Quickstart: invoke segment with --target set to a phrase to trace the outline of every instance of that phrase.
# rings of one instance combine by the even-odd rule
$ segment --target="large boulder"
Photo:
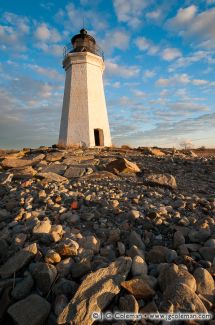
[[[167,262],[167,254],[169,253],[169,249],[167,247],[158,245],[154,245],[149,252],[147,252],[146,258],[148,263],[152,263],[156,264],[163,263]]]
[[[53,162],[61,160],[64,156],[65,154],[65,152],[59,152],[61,151],[57,152],[59,151],[55,152],[52,152],[47,154],[46,156],[46,160],[50,162]]]
[[[37,254],[37,247],[36,243],[34,243],[30,245],[21,250],[15,254],[15,255],[8,259],[8,260],[0,269],[0,275],[2,278],[6,278],[12,275],[16,272],[21,269],[30,262],[33,257]]]
[[[215,286],[213,278],[211,274],[205,269],[201,267],[198,268],[194,270],[194,276],[196,280],[197,288],[196,292],[207,298],[208,300],[213,301],[215,296]]]
[[[109,163],[106,167],[108,171],[117,173],[137,173],[141,171],[139,167],[138,167],[136,163],[131,162],[124,158],[119,158]]]
[[[159,149],[157,148],[145,147],[147,148],[144,148],[140,151],[143,151],[144,154],[156,156],[165,156],[165,153]]]
[[[11,169],[12,175],[13,173],[13,178],[16,179],[24,179],[31,178],[38,172],[35,169],[30,166],[24,166],[26,167],[15,168]]]
[[[175,177],[169,174],[150,174],[152,175],[148,175],[145,179],[145,182],[149,184],[149,185],[158,186],[167,187],[173,189],[174,189],[178,186],[177,185]]]
[[[8,158],[4,159],[1,163],[2,167],[5,168],[19,168],[28,166],[32,166],[36,164],[42,160],[45,156],[46,155],[41,154],[32,159],[26,159]]]
[[[100,269],[90,274],[84,279],[73,298],[67,306],[59,316],[58,319],[58,324],[63,324],[72,322],[72,324],[77,325],[81,324],[84,325],[89,325],[93,324],[92,313],[93,311],[99,312],[103,311],[107,307],[111,301],[120,291],[120,284],[126,277],[130,270],[131,266],[131,259],[128,257],[119,257],[115,262],[111,263],[108,267]]]
[[[148,283],[144,280],[140,278],[135,278],[127,281],[123,281],[120,285],[124,288],[137,299],[146,299],[146,300],[151,298],[155,295],[155,291],[154,290],[150,285],[149,283]]]
[[[180,284],[182,283],[187,285],[194,293],[196,289],[196,282],[194,276],[187,271],[186,269],[179,265],[179,266],[175,264],[165,264],[160,266],[160,271],[158,281],[162,291],[165,291],[170,285],[173,289],[178,283]]]
[[[51,286],[54,282],[57,275],[57,271],[54,265],[46,263],[40,262],[39,263],[38,262],[32,272],[33,274],[34,279],[36,282],[37,287],[43,294],[47,294],[49,291],[51,287]]]
[[[82,178],[84,179],[91,180],[91,179],[94,180],[107,179],[111,179],[118,180],[119,178],[118,176],[110,172],[106,171],[99,171],[88,175],[84,175]]]
[[[50,304],[43,298],[40,296],[36,294],[32,294],[26,298],[17,302],[8,308],[8,313],[12,318],[15,324],[20,325],[40,325],[44,324],[47,318],[51,308]]]
[[[52,164],[44,168],[43,168],[41,172],[45,173],[50,172],[55,173],[62,176],[64,173],[67,167],[65,164],[58,164],[54,163],[56,164]]]
[[[215,255],[215,247],[201,247],[199,250],[200,254],[202,255],[204,259],[209,261],[213,262]]]
[[[84,175],[84,174],[86,170],[85,168],[81,167],[74,167],[72,166],[68,168],[64,174],[64,178],[65,177],[69,179],[74,178],[78,178]]]
[[[65,177],[52,172],[40,172],[42,173],[38,173],[37,176],[46,180],[49,182],[68,182],[68,179]]]
[[[33,234],[46,234],[50,232],[51,228],[51,223],[49,219],[47,217],[46,219],[39,222],[35,225],[32,231]]]
[[[181,283],[177,283],[174,287],[170,285],[171,286],[168,286],[164,293],[162,302],[160,308],[161,310],[169,312],[162,307],[172,304],[172,309],[171,311],[175,313],[180,312],[185,312],[194,313],[192,312],[201,313],[207,313],[207,310],[205,306],[201,300],[198,296],[187,284]]]

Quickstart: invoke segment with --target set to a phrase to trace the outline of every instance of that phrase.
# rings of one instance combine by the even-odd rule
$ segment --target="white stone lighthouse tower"
[[[59,144],[66,146],[80,144],[80,142],[84,142],[87,147],[102,146],[111,146],[111,137],[110,132],[102,77],[105,66],[102,52],[97,46],[94,38],[88,34],[85,29],[81,29],[79,34],[75,35],[71,40],[71,44],[69,50],[66,48],[63,64],[66,74],[63,104],[59,138]]]

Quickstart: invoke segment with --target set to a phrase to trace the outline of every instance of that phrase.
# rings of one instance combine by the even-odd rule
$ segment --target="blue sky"
[[[78,0],[66,1],[12,0],[0,1],[0,147],[33,147],[57,143],[58,139],[64,84],[64,71],[62,67],[63,46],[69,42],[71,37],[83,27],[83,16],[85,21],[85,27],[95,38],[104,51],[106,68],[104,78],[106,98],[113,143],[117,145],[128,144],[135,146],[179,146],[184,142],[192,142],[195,147],[203,146],[215,148],[215,0],[184,1],[168,0]]]

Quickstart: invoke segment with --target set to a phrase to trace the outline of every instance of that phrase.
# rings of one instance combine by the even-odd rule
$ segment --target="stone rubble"
[[[147,148],[96,148],[88,149],[80,148],[62,149],[55,145],[51,148],[41,147],[36,149],[12,150],[0,150],[0,324],[30,325],[57,324],[89,325],[95,323],[91,316],[93,311],[117,311],[141,313],[174,312],[214,312],[215,300],[215,160],[214,156],[202,157],[193,152],[183,152],[169,149]],[[125,320],[121,322],[113,321],[113,325],[128,324]],[[139,324],[154,324],[147,319]],[[212,325],[214,320],[207,323]]]

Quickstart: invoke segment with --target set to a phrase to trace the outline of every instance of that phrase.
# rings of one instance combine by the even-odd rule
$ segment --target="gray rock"
[[[171,263],[175,261],[177,257],[178,256],[176,251],[174,250],[169,249],[169,250],[166,254],[166,259],[167,263]]]
[[[213,278],[209,272],[206,269],[202,268],[196,268],[194,272],[194,276],[196,280],[197,288],[196,292],[207,298],[208,300],[213,302],[215,294],[215,287]]]
[[[169,251],[169,249],[168,248],[164,246],[159,246],[153,246],[151,250],[147,253],[147,261],[150,263],[154,263],[156,264],[163,263],[167,262],[167,255]]]
[[[106,167],[107,171],[111,172],[126,173],[136,173],[140,172],[140,168],[138,167],[136,163],[131,162],[124,158],[119,158],[109,163]]]
[[[139,309],[139,306],[137,301],[133,295],[125,295],[127,296],[120,297],[119,302],[119,307],[120,311],[129,313],[130,312],[134,313],[138,313]]]
[[[103,268],[96,271],[90,274],[84,279],[75,295],[71,301],[61,314],[58,319],[58,324],[70,323],[71,319],[74,324],[79,325],[77,324],[89,325],[93,324],[93,320],[91,316],[93,311],[101,311],[108,305],[115,295],[119,293],[120,289],[120,284],[126,277],[131,267],[131,258],[121,257],[114,262],[110,264],[107,268]]]
[[[183,234],[181,233],[183,232],[177,231],[174,233],[173,240],[173,244],[174,248],[178,248],[178,246],[185,244],[185,239]]]
[[[51,172],[45,172],[43,173],[41,172],[36,175],[40,178],[42,178],[48,181],[49,182],[59,182],[61,183],[68,182],[68,179],[66,177],[58,175],[58,174]]]
[[[175,177],[169,174],[152,174],[148,176],[145,179],[146,182],[151,185],[160,186],[168,187],[174,189],[177,187],[176,181]]]
[[[133,258],[131,271],[133,276],[135,276],[143,274],[147,274],[148,268],[148,267],[144,259],[140,256],[136,256]]]
[[[50,162],[53,162],[61,160],[64,156],[66,154],[63,152],[51,152],[53,153],[48,153],[46,156],[46,160]]]
[[[59,316],[67,305],[68,304],[68,300],[66,296],[62,294],[57,296],[56,296],[54,308],[55,315],[58,316]]]
[[[46,318],[47,318],[51,308],[50,304],[44,299],[38,295],[34,294],[32,294],[26,298],[22,300],[21,300],[9,307],[8,312],[9,314],[17,325],[41,325],[45,323]]]
[[[214,239],[210,238],[212,239],[207,240],[204,244],[205,247],[210,247],[215,248],[215,237]]]
[[[188,235],[189,238],[191,242],[197,243],[204,242],[211,236],[211,232],[205,229],[202,229],[198,230],[191,230]]]
[[[94,236],[86,236],[79,240],[79,243],[81,247],[87,249],[92,250],[95,252],[93,253],[98,253],[100,248],[100,240],[98,239]]]
[[[133,245],[132,245],[130,249],[126,251],[126,255],[132,258],[132,259],[136,256],[141,256],[144,260],[145,258],[144,251],[138,248],[137,246]]]
[[[0,260],[7,256],[8,251],[8,247],[9,247],[6,241],[7,240],[1,239],[0,240]]]
[[[7,159],[8,158],[4,159],[1,163],[4,168],[16,168],[29,166],[33,163],[32,162],[31,160],[19,159],[13,158]]]
[[[215,248],[213,247],[201,247],[199,250],[200,253],[204,259],[209,261],[213,262],[215,255]]]
[[[60,242],[56,247],[56,251],[62,256],[70,256],[77,255],[79,247],[79,244],[75,241],[69,238],[68,238],[63,241]]]
[[[4,185],[5,184],[11,183],[13,177],[13,173],[11,173],[11,171],[9,172],[5,172],[0,174],[0,184]]]
[[[7,220],[10,216],[10,212],[5,209],[0,209],[0,222]]]
[[[22,299],[29,295],[34,284],[33,278],[32,277],[30,273],[28,273],[26,277],[21,281],[17,283],[15,287],[12,291],[11,293],[12,297],[18,300]]]
[[[46,234],[50,232],[51,228],[51,223],[49,219],[48,218],[46,219],[42,221],[41,221],[34,226],[32,233],[35,234]]]
[[[164,264],[160,266],[160,271],[158,279],[159,284],[163,292],[164,291],[168,288],[171,287],[174,292],[174,288],[178,283],[180,284],[182,283],[187,285],[194,293],[196,289],[196,283],[195,279],[192,274],[191,274],[186,270],[182,267],[175,264]]]
[[[136,210],[135,211],[134,209],[130,211],[130,218],[134,220],[138,219],[139,218],[141,214],[140,211]]]
[[[71,274],[73,276],[71,277],[75,279],[80,278],[86,274],[90,272],[91,268],[91,266],[89,262],[80,262],[78,263],[74,263],[71,269]]]
[[[66,278],[62,278],[54,285],[53,289],[53,293],[54,292],[56,296],[62,294],[66,295],[69,299],[70,298],[74,295],[77,290],[78,286],[78,284],[76,284],[76,282],[70,280],[64,279]]]
[[[25,166],[27,167],[22,167],[14,169],[11,170],[11,171],[13,174],[13,178],[16,179],[27,179],[32,178],[35,174],[36,176],[37,171],[33,168],[30,166]]]
[[[129,237],[129,242],[131,247],[132,246],[134,245],[143,250],[145,250],[145,245],[142,240],[140,235],[135,231],[132,231]]]
[[[67,167],[67,165],[63,164],[52,164],[48,166],[44,168],[43,168],[41,172],[43,173],[47,173],[50,172],[55,173],[59,175],[63,176],[64,173]]]
[[[85,168],[77,167],[69,167],[64,174],[64,178],[65,177],[69,179],[74,178],[78,178],[84,175],[84,174],[86,170]]]
[[[15,254],[15,255],[8,259],[8,260],[0,269],[0,275],[2,278],[6,278],[12,275],[16,272],[21,269],[28,264],[31,260],[37,253],[37,247],[36,243],[33,243]]]
[[[172,304],[172,312],[176,313],[179,312],[187,312],[191,313],[195,312],[200,313],[207,313],[207,310],[203,303],[195,292],[187,285],[183,283],[179,283],[174,286],[174,291],[172,286],[168,286],[165,292],[164,292],[162,304],[160,308],[164,309],[161,307],[170,304],[168,303]]]
[[[57,271],[54,265],[40,262],[41,263],[37,263],[33,270],[33,276],[35,280],[36,284],[36,285],[40,291],[44,294],[47,294],[49,291],[51,286],[55,279],[57,275]]]
[[[68,257],[70,258],[67,258],[63,260],[56,265],[56,268],[59,274],[63,277],[68,275],[71,271],[72,267],[74,263],[73,259],[71,258],[73,257]]]

